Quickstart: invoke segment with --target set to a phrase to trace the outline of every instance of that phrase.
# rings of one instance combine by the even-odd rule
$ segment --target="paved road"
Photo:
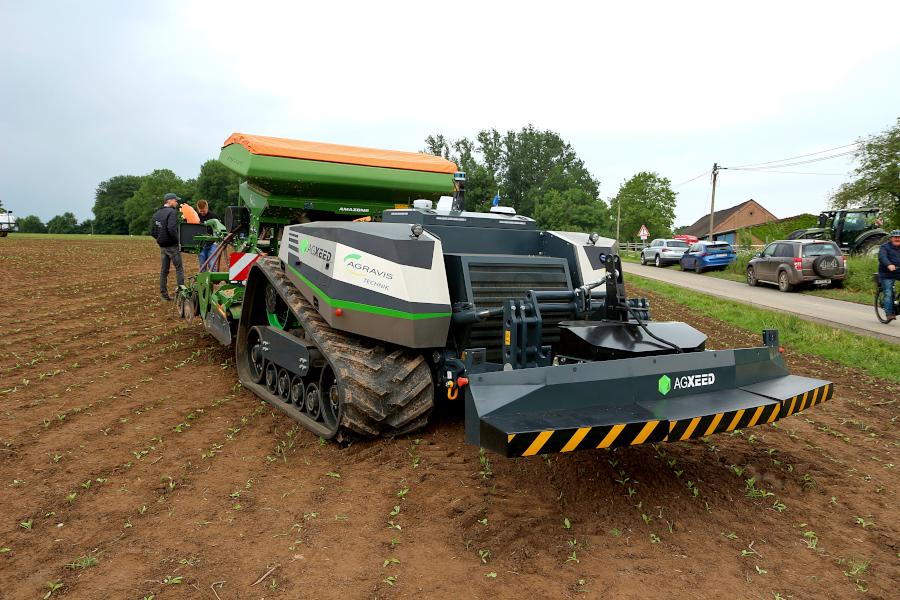
[[[699,276],[693,273],[681,271],[675,266],[660,269],[628,262],[623,262],[625,272],[668,283],[738,302],[794,314],[801,318],[826,324],[900,344],[900,320],[887,325],[877,322],[872,305],[865,305],[816,296],[796,293],[787,294],[780,292],[774,287],[764,285],[753,288],[744,283],[710,277]]]

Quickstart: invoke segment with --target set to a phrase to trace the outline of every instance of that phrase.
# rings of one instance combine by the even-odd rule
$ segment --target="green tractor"
[[[845,209],[822,212],[819,216],[818,227],[796,230],[788,235],[788,239],[816,239],[831,240],[837,243],[843,251],[849,254],[877,254],[879,246],[887,240],[887,233],[883,226],[883,221],[878,208],[862,208],[858,209]]]
[[[457,404],[464,415],[467,442],[512,457],[693,439],[774,422],[833,398],[832,382],[789,374],[776,330],[764,330],[759,347],[707,351],[705,334],[682,322],[652,322],[646,298],[627,298],[616,241],[592,233],[541,230],[533,220],[503,206],[486,213],[464,212],[465,174],[440,157],[246,136],[231,136],[220,159],[247,180],[241,184],[241,205],[228,212],[226,222],[214,236],[197,230],[196,241],[210,237],[235,246],[228,273],[201,275],[183,290],[182,307],[205,315],[204,324],[221,342],[234,344],[237,372],[242,385],[316,435],[338,441],[405,434],[424,427],[437,403]],[[452,194],[449,208],[434,207],[433,199]]]

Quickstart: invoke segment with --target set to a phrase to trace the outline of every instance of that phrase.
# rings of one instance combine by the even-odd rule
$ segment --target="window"
[[[763,256],[766,257],[771,257],[775,256],[775,252],[778,245],[773,243],[766,247],[764,251],[763,252]]]
[[[808,244],[803,246],[803,257],[814,257],[824,255],[840,256],[841,252],[835,244],[827,242],[819,243]]]
[[[700,252],[702,248],[702,245],[698,243],[691,246],[689,250],[690,253]]]
[[[775,257],[794,257],[794,248],[792,244],[779,243],[777,246],[775,253]]]
[[[688,243],[678,240],[668,240],[666,244],[668,247],[675,248],[688,248]]]

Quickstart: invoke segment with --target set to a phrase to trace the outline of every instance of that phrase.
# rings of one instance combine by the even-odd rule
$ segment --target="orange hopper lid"
[[[232,144],[239,144],[245,147],[251,154],[367,166],[381,167],[451,174],[458,170],[456,164],[441,157],[422,153],[367,148],[319,142],[314,142],[239,133],[234,133],[224,142],[223,147]]]

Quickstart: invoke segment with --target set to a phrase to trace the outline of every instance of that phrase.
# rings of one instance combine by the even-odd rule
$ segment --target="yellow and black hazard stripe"
[[[833,387],[830,383],[824,386],[799,394],[781,402],[782,410],[782,418],[807,409],[811,408],[817,404],[830,400],[833,396]]]
[[[776,400],[754,408],[736,410],[677,420],[657,420],[571,429],[548,430],[507,434],[507,456],[531,456],[535,455],[670,441],[679,441],[709,436],[716,433],[733,431],[772,422],[810,408],[833,397],[833,387],[829,384],[781,401]]]

